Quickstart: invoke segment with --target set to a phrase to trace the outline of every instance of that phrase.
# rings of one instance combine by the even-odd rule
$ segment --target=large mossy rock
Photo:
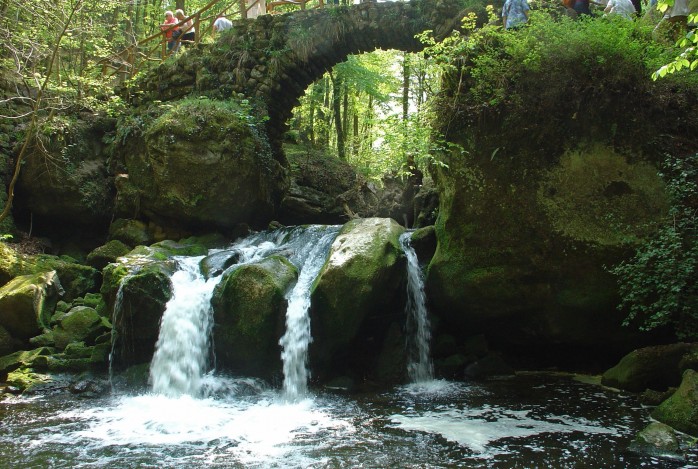
[[[234,268],[225,274],[215,290],[212,299],[215,325],[213,330],[217,365],[236,373],[268,378],[281,372],[279,339],[283,335],[287,302],[284,296],[297,278],[298,271],[285,257],[273,256],[261,261]]]
[[[107,306],[107,310],[111,312],[111,321],[116,335],[114,365],[119,368],[150,361],[154,351],[159,332],[160,321],[167,303],[172,295],[172,284],[170,279],[175,269],[174,263],[167,258],[161,259],[145,258],[141,255],[122,258],[120,263],[110,264],[103,270],[104,280],[101,291]]]
[[[88,254],[86,260],[87,264],[96,269],[100,270],[104,268],[107,264],[115,262],[118,258],[127,254],[131,251],[131,248],[119,240],[111,240],[104,245],[97,247]]]
[[[163,225],[172,224],[193,228],[210,227],[229,229],[241,223],[262,227],[271,220],[282,193],[286,190],[287,180],[280,164],[273,158],[268,141],[246,112],[232,101],[228,102],[201,99],[184,101],[174,105],[163,106],[161,114],[148,125],[141,140],[130,142],[125,151],[125,163],[129,177],[127,182],[139,195],[138,204],[142,213]]]
[[[651,415],[655,419],[668,425],[675,429],[698,438],[698,372],[688,368],[684,373],[680,386],[672,396],[655,408]]]
[[[560,46],[559,35],[569,35],[569,22],[547,22],[540,35],[520,37],[528,46],[517,51],[484,32],[475,53],[466,53],[457,69],[446,75],[437,105],[442,111],[434,125],[448,141],[461,146],[446,151],[440,167],[432,166],[441,198],[436,228],[438,247],[428,270],[427,287],[432,313],[441,319],[440,327],[459,334],[484,333],[495,348],[549,363],[569,366],[571,359],[602,365],[611,355],[643,345],[639,334],[621,326],[626,313],[616,310],[619,299],[614,277],[606,270],[627,258],[667,219],[669,199],[659,171],[667,152],[680,156],[697,152],[698,116],[693,105],[698,97],[698,83],[692,77],[653,82],[648,64],[629,51],[637,45],[651,55],[651,43],[621,42],[616,50],[604,42],[595,42],[599,24],[574,23],[577,46]]]
[[[59,297],[64,294],[56,272],[51,272],[16,277],[0,289],[0,326],[4,327],[12,337],[25,341],[32,337],[40,334],[42,330],[49,327],[50,320]]]
[[[99,315],[95,309],[87,306],[77,306],[70,309],[66,314],[61,317],[57,327],[53,330],[52,334],[55,346],[60,350],[64,350],[70,344],[76,342],[84,342],[93,343],[97,337],[111,330],[111,325],[107,319]]]
[[[311,324],[314,341],[311,347],[311,359],[316,375],[322,380],[337,366],[353,368],[354,373],[359,371],[369,373],[375,357],[379,355],[391,324],[397,320],[403,325],[405,293],[405,259],[399,243],[399,237],[405,229],[391,219],[370,218],[353,220],[343,227],[331,247],[328,257],[315,282],[311,297]]]
[[[36,349],[18,351],[8,355],[0,357],[0,375],[8,373],[22,367],[31,367],[36,365],[40,361],[44,360],[53,353],[55,352],[55,349],[45,347],[41,347]]]
[[[648,388],[660,391],[679,385],[683,372],[689,368],[698,368],[698,343],[678,343],[667,345],[647,347],[635,350],[623,357],[619,363],[604,373],[601,381],[603,385],[635,392],[641,392]]]
[[[27,154],[22,167],[15,200],[16,210],[31,212],[34,226],[40,229],[49,229],[53,232],[70,233],[74,236],[78,227],[88,231],[105,230],[113,213],[115,189],[107,164],[106,146],[103,141],[104,133],[112,128],[113,121],[109,119],[86,119],[63,115],[47,121],[42,129],[43,146],[35,146],[36,150]]]
[[[16,276],[31,275],[53,271],[57,273],[64,291],[64,299],[69,301],[98,290],[100,278],[99,271],[89,266],[79,264],[73,259],[67,256],[60,257],[42,254],[36,255],[28,255],[20,253],[7,244],[0,242],[0,287]]]

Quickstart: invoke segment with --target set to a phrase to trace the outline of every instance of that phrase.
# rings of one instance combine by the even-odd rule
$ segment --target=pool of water
[[[87,399],[65,394],[36,397],[7,398],[0,403],[0,451],[3,467],[40,468],[50,467],[189,468],[207,467],[222,468],[455,468],[611,468],[648,467],[679,468],[698,463],[694,454],[685,462],[637,455],[625,449],[636,433],[649,423],[649,410],[640,406],[634,396],[611,391],[564,375],[523,373],[511,378],[474,384],[439,381],[395,388],[387,392],[346,396],[321,393],[291,403],[283,400],[280,393],[255,380],[218,377],[207,377],[208,398],[168,397],[153,394],[116,391],[105,397]]]

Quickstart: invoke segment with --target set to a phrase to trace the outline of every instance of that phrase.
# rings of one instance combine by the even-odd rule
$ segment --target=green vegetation
[[[698,340],[698,287],[695,281],[698,273],[698,154],[685,158],[667,157],[664,173],[672,204],[666,221],[647,242],[639,248],[633,258],[613,268],[611,272],[618,276],[622,301],[619,307],[629,312],[625,325],[636,325],[642,330],[648,330],[661,326],[671,326],[679,339],[686,340]]]

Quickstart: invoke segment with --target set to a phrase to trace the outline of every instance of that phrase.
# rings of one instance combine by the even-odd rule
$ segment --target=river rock
[[[229,267],[239,262],[239,260],[242,253],[238,250],[223,250],[207,256],[200,261],[200,269],[205,278],[210,278],[221,274]]]
[[[428,265],[435,252],[437,243],[436,235],[434,226],[432,225],[417,230],[411,235],[410,242],[411,245],[415,251],[419,260],[420,265]]]
[[[27,351],[25,350],[15,352],[6,356],[0,357],[0,374],[4,374],[22,367],[31,367],[42,358],[45,358],[55,352],[55,349],[43,347]]]
[[[332,245],[326,262],[320,272],[313,288],[311,299],[311,324],[314,340],[311,346],[311,360],[319,370],[328,371],[334,361],[351,359],[351,368],[367,368],[379,354],[391,323],[398,318],[404,318],[405,284],[405,259],[399,243],[399,237],[405,229],[392,219],[369,218],[353,220],[343,227]]]
[[[675,429],[698,438],[698,373],[691,369],[684,371],[680,386],[672,396],[655,408],[651,415],[655,419],[668,425]]]
[[[48,328],[51,316],[59,297],[64,293],[55,271],[44,273],[17,277],[4,286],[0,288],[0,324],[15,338],[25,341],[32,337],[41,333],[43,328]]]
[[[95,338],[107,331],[111,329],[110,325],[107,319],[100,316],[95,309],[85,306],[76,306],[71,309],[63,316],[58,325],[53,332],[53,337],[57,348],[61,350],[66,349],[71,342],[81,342],[86,341],[90,343],[94,343]]]
[[[663,391],[672,386],[677,386],[681,381],[682,374],[686,369],[698,366],[698,344],[692,343],[677,343],[675,344],[647,347],[635,350],[623,357],[619,363],[604,373],[602,377],[602,384],[608,386],[635,392],[641,392],[648,388]]]
[[[134,247],[141,245],[150,245],[154,240],[153,235],[146,224],[142,221],[134,219],[116,219],[111,224],[109,228],[109,237],[111,241],[119,241],[126,245]]]
[[[116,261],[118,257],[124,256],[131,251],[131,248],[119,240],[111,240],[104,245],[96,248],[87,255],[86,263],[92,267],[101,271],[106,265]]]
[[[112,324],[116,334],[114,364],[118,367],[147,362],[151,360],[159,332],[160,321],[166,305],[172,295],[172,284],[170,278],[174,271],[174,265],[170,260],[144,259],[140,256],[122,258],[123,262],[108,265],[103,271],[104,279],[101,291],[106,303],[107,310],[112,312]]]
[[[0,357],[11,353],[19,349],[21,345],[21,341],[12,337],[10,333],[2,326],[0,326]]]
[[[216,287],[211,301],[214,311],[214,339],[217,365],[241,374],[265,377],[269,377],[281,370],[279,339],[284,334],[285,315],[287,304],[285,295],[297,278],[298,273],[295,267],[285,258],[278,256],[272,256],[259,262],[243,265],[226,273]]]
[[[665,424],[658,422],[653,422],[639,432],[628,448],[632,451],[653,456],[664,457],[681,457],[679,441],[673,428]]]

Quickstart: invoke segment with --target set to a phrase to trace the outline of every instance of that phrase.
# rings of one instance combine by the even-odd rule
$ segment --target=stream
[[[444,468],[586,468],[691,467],[698,462],[695,453],[689,462],[636,455],[625,450],[634,435],[648,423],[648,410],[640,406],[634,396],[611,391],[568,375],[548,373],[520,373],[513,378],[474,383],[435,381],[397,387],[386,392],[345,396],[311,391],[305,399],[288,401],[280,389],[272,389],[255,379],[205,375],[202,381],[205,396],[197,398],[186,395],[171,397],[138,389],[117,388],[105,397],[85,398],[63,394],[34,397],[17,397],[0,401],[0,447],[4,467],[41,468],[151,467],[280,468],[343,468],[347,467]]]

